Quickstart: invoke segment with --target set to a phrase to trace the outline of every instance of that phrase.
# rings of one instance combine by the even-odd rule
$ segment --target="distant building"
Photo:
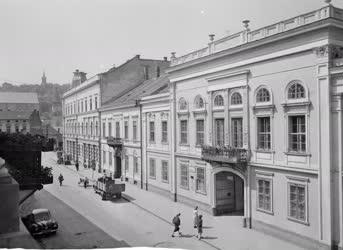
[[[18,132],[36,134],[41,134],[41,122],[39,114],[39,106],[38,97],[36,93],[24,92],[0,92],[0,131],[2,132],[13,133]]]
[[[41,84],[42,85],[47,85],[47,78],[45,74],[45,72],[44,70],[42,78],[40,79],[42,79]]]

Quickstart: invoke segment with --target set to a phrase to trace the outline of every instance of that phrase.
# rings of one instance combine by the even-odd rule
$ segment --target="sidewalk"
[[[297,250],[302,248],[289,242],[284,241],[265,234],[261,232],[250,229],[242,228],[242,216],[213,216],[205,212],[200,210],[198,214],[203,214],[204,225],[203,242],[209,245],[209,249],[247,249],[262,250],[271,249],[286,250],[293,249]],[[184,235],[191,236],[197,234],[193,227],[193,221],[192,214],[193,208],[181,203],[175,202],[165,197],[150,191],[145,191],[134,185],[126,183],[126,189],[123,194],[123,198],[129,201],[147,212],[169,224],[172,233],[173,227],[171,221],[174,215],[181,212],[181,230]],[[91,181],[93,176],[93,181],[97,178],[98,173],[89,169],[80,168],[77,172],[74,165],[67,165],[66,168],[76,172],[82,177],[88,177]]]

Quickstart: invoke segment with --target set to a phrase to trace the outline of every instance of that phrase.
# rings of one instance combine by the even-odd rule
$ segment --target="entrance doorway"
[[[116,156],[115,159],[115,165],[114,174],[114,178],[120,178],[121,176],[121,158],[120,156]]]
[[[232,215],[244,215],[244,182],[242,178],[235,174],[227,171],[223,171],[215,174],[215,192],[216,202],[215,211],[215,215],[231,214]]]

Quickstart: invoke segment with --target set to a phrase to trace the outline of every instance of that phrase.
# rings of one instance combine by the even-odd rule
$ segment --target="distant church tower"
[[[47,83],[47,79],[45,75],[45,71],[44,70],[43,75],[41,79],[42,79],[41,85],[46,85]]]

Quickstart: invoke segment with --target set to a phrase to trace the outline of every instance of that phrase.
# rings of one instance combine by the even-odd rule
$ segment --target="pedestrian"
[[[59,180],[60,186],[62,186],[62,181],[63,183],[64,178],[62,174],[60,174],[58,178]]]
[[[77,171],[79,171],[79,165],[78,160],[75,165]]]
[[[84,184],[84,188],[87,188],[88,184],[88,179],[89,178],[85,177]]]
[[[172,237],[174,237],[174,233],[177,232],[178,232],[179,236],[183,236],[182,235],[180,231],[180,226],[181,222],[180,217],[181,214],[179,213],[173,218],[172,222],[174,226],[174,230],[171,236]]]
[[[197,205],[193,211],[193,224],[194,228],[197,228],[198,212],[198,207]]]
[[[197,225],[198,234],[197,237],[199,241],[202,237],[203,229],[203,224],[202,215],[200,215],[198,216]]]

